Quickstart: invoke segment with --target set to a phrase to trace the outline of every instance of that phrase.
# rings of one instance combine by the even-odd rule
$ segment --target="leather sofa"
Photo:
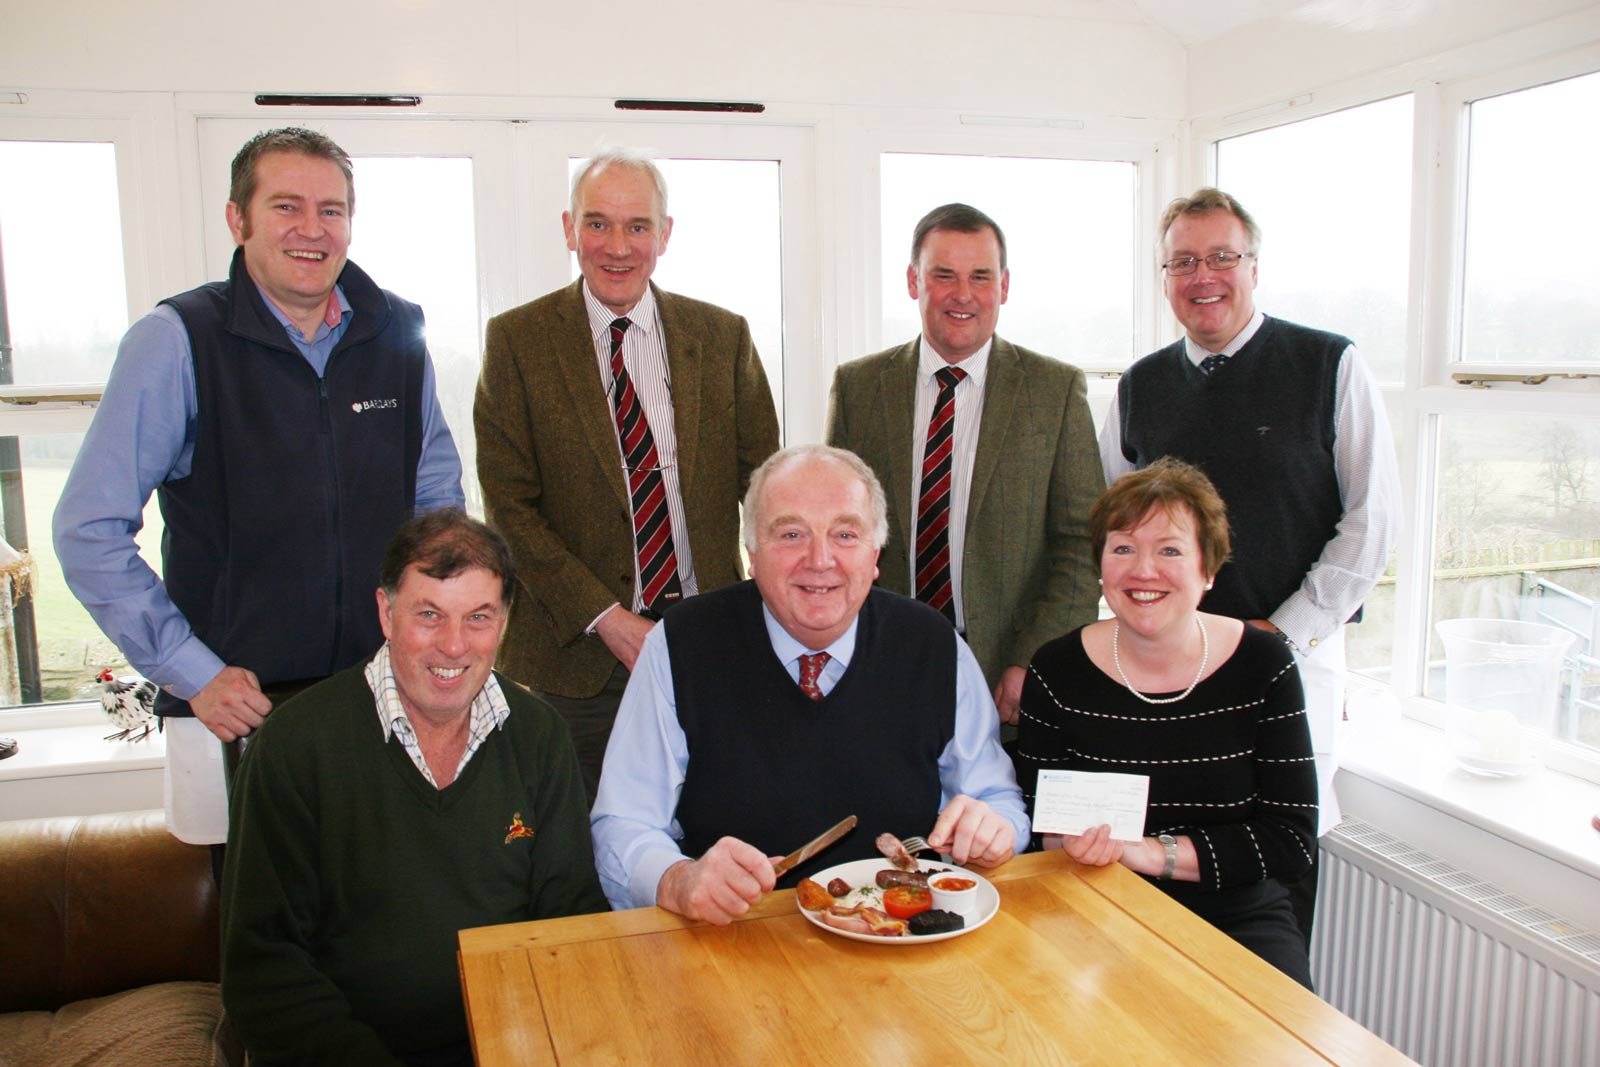
[[[0,1043],[0,1067],[119,1067],[239,1064],[245,1059],[225,1019],[220,998],[218,900],[208,848],[183,844],[167,834],[161,811],[0,822]]]

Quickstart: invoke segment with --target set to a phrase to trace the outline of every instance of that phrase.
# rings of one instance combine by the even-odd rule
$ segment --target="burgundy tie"
[[[820,673],[831,657],[825,652],[802,654],[799,658],[799,684],[802,691],[811,701],[820,701],[824,695],[819,685]]]
[[[623,360],[623,339],[631,320],[622,316],[610,324],[610,358],[614,384],[612,396],[619,438],[627,469],[643,607],[658,611],[681,598],[682,594],[665,491],[657,450],[645,414]]]
[[[930,419],[920,482],[916,534],[916,557],[915,596],[943,613],[955,624],[948,534],[956,387],[967,375],[962,369],[946,367],[936,372],[939,390]]]

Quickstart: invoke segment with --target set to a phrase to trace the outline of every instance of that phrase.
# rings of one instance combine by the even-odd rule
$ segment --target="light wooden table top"
[[[1000,913],[982,928],[946,942],[903,946],[858,943],[817,929],[797,912],[792,890],[770,894],[742,920],[717,929],[654,908],[461,931],[460,967],[469,1023],[480,1067],[574,1064],[720,1065],[810,1063],[825,1065],[1105,1064],[1200,1065],[1400,1065],[1412,1061],[1120,866],[1080,868],[1057,853],[1024,855],[988,874],[1001,893]]]

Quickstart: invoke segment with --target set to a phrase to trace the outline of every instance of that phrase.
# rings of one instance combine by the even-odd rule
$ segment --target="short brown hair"
[[[502,581],[501,607],[509,608],[512,602],[516,579],[510,551],[504,539],[490,527],[470,517],[459,508],[451,506],[430,510],[403,523],[387,548],[380,570],[380,586],[391,600],[395,598],[405,571],[414,564],[423,575],[440,580],[447,580],[471,568],[484,569]]]
[[[965,233],[980,233],[987,228],[993,233],[997,241],[1002,272],[1007,268],[1007,253],[1006,242],[1002,229],[987,214],[969,205],[957,202],[940,206],[930,211],[919,221],[914,229],[910,263],[913,267],[917,266],[922,248],[929,234],[936,231],[951,231]]]
[[[1244,227],[1249,244],[1248,252],[1259,253],[1262,241],[1262,232],[1253,218],[1234,197],[1214,187],[1205,187],[1196,191],[1192,196],[1177,198],[1168,204],[1162,216],[1158,229],[1158,258],[1164,256],[1165,236],[1180,215],[1201,215],[1216,211],[1223,211],[1236,217]]]
[[[350,158],[343,148],[326,135],[300,127],[285,127],[265,131],[254,136],[241,148],[232,161],[229,200],[235,204],[242,215],[246,215],[257,186],[257,164],[262,156],[275,152],[290,152],[328,161],[337,165],[343,174],[347,185],[346,209],[350,215],[354,214],[354,193],[353,170]]]
[[[1090,529],[1095,561],[1100,561],[1110,532],[1132,529],[1141,524],[1153,509],[1160,508],[1175,517],[1186,516],[1193,522],[1206,578],[1213,578],[1229,558],[1231,543],[1225,504],[1210,480],[1199,468],[1170,457],[1163,457],[1145,468],[1123,475],[1096,500],[1090,513]]]

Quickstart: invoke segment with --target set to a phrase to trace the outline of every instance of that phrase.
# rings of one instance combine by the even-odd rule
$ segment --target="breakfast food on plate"
[[[842,930],[885,937],[898,937],[906,935],[908,927],[905,921],[893,919],[876,909],[862,904],[849,909],[836,906],[823,910],[818,914],[822,922]]]
[[[953,932],[964,928],[966,922],[962,916],[947,911],[931,909],[912,916],[908,923],[911,934],[921,936]]]
[[[928,872],[921,873],[922,884],[900,883],[883,886],[884,874],[907,876],[907,871],[880,871],[874,883],[852,886],[840,878],[833,879],[826,888],[811,878],[802,879],[796,888],[797,899],[802,909],[814,915],[817,921],[843,931],[880,937],[924,936],[961,930],[966,926],[963,917],[936,908],[932,892],[927,885]],[[931,872],[942,880],[966,881],[975,886],[976,882],[966,878],[956,879],[948,868]]]
[[[808,911],[816,911],[834,906],[836,902],[835,895],[810,878],[805,878],[798,883],[796,889],[799,902],[802,908]]]
[[[800,907],[817,921],[845,932],[883,937],[924,936],[949,933],[965,929],[963,916],[941,906],[929,884],[932,877],[969,897],[978,884],[975,876],[967,877],[969,872],[939,867],[924,870],[894,834],[883,833],[874,842],[894,868],[876,871],[871,882],[854,886],[841,877],[833,877],[825,887],[809,877],[799,881],[796,894]]]
[[[895,869],[885,869],[878,872],[874,878],[879,888],[886,890],[896,886],[913,886],[926,888],[928,884],[928,873],[919,871],[907,871]]]
[[[903,871],[914,872],[918,870],[918,861],[908,852],[895,835],[888,833],[883,833],[876,838],[875,843],[880,852],[886,857],[893,866]]]
[[[928,889],[915,886],[896,886],[885,891],[883,895],[883,908],[892,917],[898,919],[907,919],[921,912],[931,909],[933,905],[932,896]]]

